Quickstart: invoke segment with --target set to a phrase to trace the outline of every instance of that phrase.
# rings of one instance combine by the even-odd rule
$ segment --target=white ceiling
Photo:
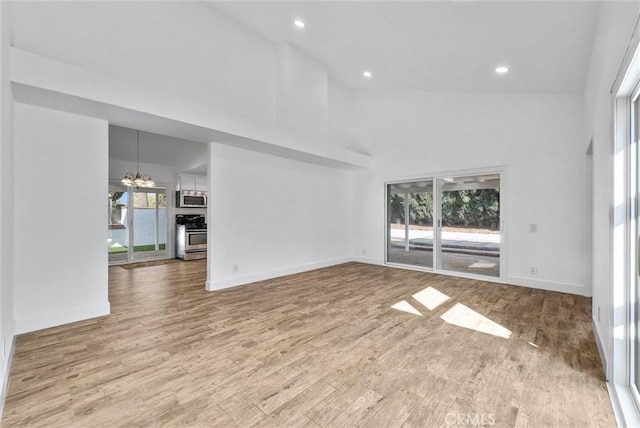
[[[357,89],[430,91],[485,92],[581,93],[584,88],[599,6],[597,1],[497,1],[362,2],[358,1],[329,2],[319,1],[285,2],[276,1],[238,2],[212,2],[215,7],[274,42],[289,42],[324,63],[335,78]],[[503,64],[510,67],[511,72],[503,76],[494,74],[495,67]],[[306,25],[304,30],[295,29],[293,19],[302,19]],[[364,79],[362,73],[366,68],[374,73],[373,79]]]
[[[208,155],[208,148],[205,144],[148,132],[140,131],[140,163],[144,163],[174,167],[178,166],[185,157],[206,159]],[[136,162],[136,130],[119,126],[109,125],[109,158],[127,161]],[[203,173],[199,170],[193,170],[192,173]],[[206,175],[206,164],[203,169]]]

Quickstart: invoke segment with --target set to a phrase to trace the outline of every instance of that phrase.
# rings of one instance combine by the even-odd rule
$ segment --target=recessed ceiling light
[[[509,72],[509,68],[505,66],[498,66],[497,68],[496,66],[495,72],[499,74],[505,74]]]
[[[296,27],[301,29],[305,27],[305,23],[301,20],[294,20],[294,24]]]
[[[363,74],[364,77],[367,78],[372,78],[372,72],[368,71],[364,71]]]

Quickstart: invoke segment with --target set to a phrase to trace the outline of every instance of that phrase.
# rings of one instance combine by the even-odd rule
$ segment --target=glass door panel
[[[110,184],[108,200],[108,259],[110,264],[126,263],[137,259],[162,258],[168,256],[167,239],[167,201],[166,188],[138,188],[128,187],[117,184]]]
[[[157,240],[158,244],[158,250],[166,253],[167,249],[167,229],[168,225],[167,218],[167,201],[166,192],[164,188],[162,192],[157,194],[158,226],[158,236]]]
[[[493,174],[437,179],[438,184],[441,218],[438,229],[439,244],[436,256],[438,269],[449,271],[483,275],[496,277],[500,277],[500,245],[501,241],[500,198],[500,174]]]
[[[133,191],[133,257],[137,259],[162,256],[166,254],[166,193],[164,189],[156,189],[158,188],[146,189],[138,188]]]
[[[110,185],[108,197],[108,257],[109,263],[127,261],[129,257],[129,235],[128,198],[127,187],[124,186]]]
[[[425,180],[416,182],[393,184],[388,185],[387,192],[388,197],[387,218],[387,262],[396,263],[430,268],[433,267],[433,180]]]

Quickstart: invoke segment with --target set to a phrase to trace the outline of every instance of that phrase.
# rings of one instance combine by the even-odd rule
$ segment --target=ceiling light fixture
[[[305,23],[301,20],[294,20],[294,24],[296,27],[301,29],[305,27]]]
[[[509,72],[509,68],[505,66],[498,66],[497,68],[496,66],[495,72],[499,74],[505,74]]]
[[[128,186],[145,187],[154,187],[155,183],[149,174],[141,174],[139,170],[139,147],[140,143],[139,138],[139,130],[137,130],[137,170],[136,174],[130,173],[125,174],[125,175],[121,181],[124,185]]]
[[[364,71],[363,74],[364,77],[367,78],[372,78],[372,72],[368,71]]]

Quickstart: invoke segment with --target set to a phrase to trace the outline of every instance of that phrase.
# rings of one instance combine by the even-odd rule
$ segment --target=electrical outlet
[[[601,309],[599,305],[597,308],[597,319],[600,323],[600,313],[601,311],[600,312]]]
[[[364,247],[361,251],[362,256],[363,255],[366,255],[367,251]]]
[[[536,231],[537,233],[537,224],[529,224],[529,232],[535,233]]]
[[[239,268],[238,265],[233,265],[233,271],[234,273],[238,272]]]
[[[530,274],[535,275],[538,273],[537,267],[533,266],[531,266],[530,269]]]

